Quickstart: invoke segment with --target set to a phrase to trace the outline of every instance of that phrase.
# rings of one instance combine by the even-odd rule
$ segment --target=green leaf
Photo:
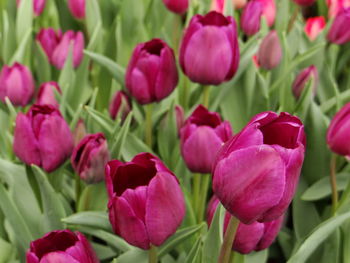
[[[263,250],[258,252],[252,252],[249,254],[245,256],[245,263],[263,263],[267,262],[268,258],[268,249]]]
[[[26,51],[29,50],[31,43],[31,35],[32,31],[30,27],[24,34],[21,38],[21,42],[20,42],[18,47],[14,54],[10,60],[10,64],[14,64],[12,63],[17,62],[24,64],[25,64],[25,59]]]
[[[71,88],[72,87],[72,83],[74,83],[75,76],[73,64],[73,46],[71,43],[69,46],[69,50],[67,58],[66,58],[64,66],[61,71],[59,76],[58,83],[60,85],[63,94],[68,92],[67,88]]]
[[[108,198],[106,190],[105,184],[106,183],[102,182],[101,183],[88,185],[84,190],[81,195],[78,206],[78,211],[105,211],[108,203]]]
[[[200,262],[199,260],[200,256],[201,244],[202,246],[201,238],[199,237],[194,244],[187,257],[185,263],[195,263]]]
[[[21,2],[17,10],[16,25],[16,29],[17,43],[19,44],[23,38],[23,36],[27,34],[28,31],[31,31],[32,24],[33,18],[33,0],[21,0]]]
[[[113,129],[113,122],[110,118],[88,106],[84,106],[84,108],[94,121],[95,121],[110,134],[112,133]]]
[[[38,77],[39,82],[42,83],[47,82],[51,80],[51,66],[49,62],[46,54],[40,44],[36,41],[35,42],[35,46],[36,54],[34,57],[36,61],[36,68],[35,66],[36,73]]]
[[[125,160],[129,160],[133,158],[135,155],[141,152],[145,152],[154,153],[146,144],[135,135],[131,133],[129,133],[125,142],[124,148],[122,148],[122,155]]]
[[[15,250],[14,249],[12,245],[4,240],[0,238],[0,252],[1,250],[0,257],[0,263],[5,263],[9,262],[11,258],[13,258]]]
[[[101,14],[99,5],[98,1],[94,0],[89,0],[87,1],[86,2],[86,17],[87,29],[90,36],[92,36],[99,24],[101,25],[102,23]]]
[[[63,218],[62,221],[63,222],[67,224],[84,226],[105,230],[109,232],[111,232],[111,226],[106,212],[98,211],[84,211],[68,216],[70,217]]]
[[[113,258],[114,257],[117,255],[117,252],[116,252],[108,246],[102,245],[98,243],[93,242],[89,242],[91,243],[93,248],[96,253],[98,258],[102,261]]]
[[[124,146],[127,136],[129,132],[130,126],[133,116],[132,112],[130,112],[127,117],[120,131],[119,131],[117,136],[113,137],[112,138],[113,141],[111,149],[111,156],[116,159],[120,159],[121,157],[121,152]]]
[[[10,60],[10,58],[13,54],[16,47],[16,37],[14,33],[13,35],[15,25],[13,25],[13,23],[8,14],[5,10],[3,10],[2,17],[2,30],[1,34],[2,34],[1,38],[2,46],[2,56],[5,64],[9,64]]]
[[[133,262],[142,263],[147,263],[148,261],[148,255],[147,251],[136,248],[134,248],[121,255],[117,258],[117,262],[120,263],[129,263]]]

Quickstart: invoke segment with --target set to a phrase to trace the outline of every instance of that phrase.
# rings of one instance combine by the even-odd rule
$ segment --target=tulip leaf
[[[9,17],[8,13],[4,10],[3,9],[2,18],[2,33],[1,31],[2,37],[1,35],[2,57],[3,59],[5,64],[9,64],[10,58],[14,52],[14,50],[16,47],[16,38],[15,34],[13,34],[14,30],[14,26],[12,21]]]
[[[84,108],[91,118],[99,124],[104,130],[108,132],[108,134],[111,134],[113,130],[113,121],[108,117],[100,112],[95,110],[89,106],[84,106]]]
[[[68,216],[70,217],[63,218],[62,221],[63,222],[67,224],[84,226],[105,230],[109,232],[112,232],[110,223],[108,217],[107,213],[102,211],[84,211]]]
[[[24,64],[26,64],[25,58],[26,52],[29,48],[31,44],[31,29],[28,29],[22,37],[18,47],[14,54],[10,60],[10,64],[14,64],[12,63],[17,62]]]
[[[129,133],[125,142],[124,148],[122,148],[122,155],[125,160],[130,160],[137,154],[141,152],[145,152],[154,153],[145,143],[134,134],[133,133]]]
[[[58,81],[59,86],[61,87],[63,96],[64,96],[64,94],[69,92],[70,91],[64,88],[72,88],[72,83],[74,83],[75,76],[73,64],[73,45],[71,41],[71,43],[69,46],[69,50],[68,55],[66,59],[63,67],[60,73]]]
[[[98,258],[102,261],[107,260],[113,258],[117,256],[117,252],[112,249],[108,246],[102,245],[98,243],[92,242],[92,246],[97,255]]]
[[[86,19],[87,29],[90,36],[92,36],[94,33],[99,24],[102,24],[102,20],[101,16],[100,7],[97,0],[89,0],[87,1],[86,2]]]
[[[112,158],[119,159],[121,158],[122,149],[123,149],[127,136],[129,132],[130,126],[133,116],[132,112],[129,112],[129,113],[122,127],[118,133],[118,135],[114,137],[112,137],[112,144],[110,150]]]
[[[15,252],[13,246],[11,244],[0,238],[0,252],[1,250],[0,257],[0,263],[5,263],[10,262],[11,258],[13,258]]]
[[[263,263],[267,262],[268,258],[268,249],[264,249],[264,250],[257,252],[252,252],[249,254],[245,256],[245,263]]]
[[[200,263],[200,253],[202,244],[201,239],[200,237],[199,237],[194,244],[187,257],[185,261],[185,263]]]
[[[105,185],[104,181],[100,183],[96,184],[91,184],[86,187],[85,188],[80,197],[78,207],[78,211],[105,211],[106,207],[107,207],[108,199]]]
[[[20,4],[18,8],[16,20],[16,28],[17,44],[21,43],[24,35],[26,35],[28,31],[31,31],[33,16],[33,0],[21,0]]]
[[[34,57],[36,60],[36,67],[35,67],[39,82],[42,83],[47,82],[51,80],[51,66],[48,60],[47,56],[42,47],[36,40],[35,43],[36,54]]]
[[[124,253],[117,258],[117,262],[120,263],[128,263],[132,262],[143,263],[147,263],[148,261],[148,253],[147,251],[136,248],[134,248]]]
[[[301,263],[305,262],[309,257],[328,237],[340,226],[345,222],[350,219],[350,212],[340,215],[335,216],[325,221],[315,228],[311,233],[300,245],[294,254],[286,263]]]

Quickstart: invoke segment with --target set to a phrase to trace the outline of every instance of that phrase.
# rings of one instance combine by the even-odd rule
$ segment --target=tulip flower
[[[184,116],[185,114],[183,109],[180,105],[176,105],[175,108],[175,114],[177,130],[180,132],[180,131],[184,124],[185,120],[184,121]]]
[[[205,85],[217,85],[232,78],[237,70],[239,62],[239,49],[236,24],[232,17],[225,17],[220,13],[213,11],[204,16],[200,15],[193,16],[188,27],[185,32],[181,43],[179,60],[183,71],[192,81]]]
[[[211,5],[211,6],[210,10],[218,12],[223,14],[224,12],[224,10],[225,0],[212,0]],[[239,9],[244,7],[246,5],[247,1],[248,0],[232,0],[232,4],[235,9]]]
[[[86,6],[85,0],[68,0],[68,6],[71,13],[75,18],[79,19],[83,19],[85,16],[85,4]]]
[[[293,0],[295,3],[301,6],[309,6],[313,4],[316,0]]]
[[[63,262],[68,263],[99,263],[97,256],[90,244],[83,234],[79,232],[73,232],[69,230],[56,230],[46,234],[41,238],[31,242],[30,247],[26,254],[26,263],[59,263]]]
[[[230,139],[232,136],[232,131],[230,123],[226,121],[222,121],[220,115],[215,112],[209,112],[203,105],[199,105],[192,114],[186,121],[180,132],[181,150],[182,156],[187,166],[192,172],[201,173],[211,173],[212,165],[215,159],[216,154],[221,147],[223,143]]]
[[[327,39],[331,42],[339,45],[344,44],[350,41],[350,29],[348,25],[350,24],[350,8],[346,8],[348,9],[344,9],[338,13],[338,14],[335,18],[331,27],[327,35]]]
[[[276,10],[275,0],[258,0],[263,6],[263,18],[264,16],[266,20],[269,27],[273,26],[274,22],[275,22]]]
[[[86,135],[74,149],[71,158],[71,162],[75,172],[79,175],[81,179],[90,184],[101,182],[104,178],[104,168],[107,163],[110,159],[110,155],[108,149],[107,142],[105,136],[101,133]]]
[[[46,0],[33,0],[33,10],[35,15],[38,16],[42,13],[44,9],[46,4]],[[21,0],[16,0],[17,7],[18,6],[19,6],[21,2]]]
[[[85,125],[83,120],[81,118],[77,123],[75,128],[73,132],[73,136],[74,146],[77,146],[80,142],[87,134]]]
[[[273,30],[265,37],[260,45],[257,55],[258,60],[258,64],[263,68],[267,70],[270,70],[276,67],[280,64],[282,57],[282,50],[278,35],[277,35],[276,31]]]
[[[149,249],[151,245],[160,246],[169,237],[173,234],[180,225],[185,215],[185,207],[184,198],[178,181],[174,174],[163,164],[161,160],[149,153],[140,153],[133,158],[130,162],[123,163],[117,160],[110,161],[106,166],[106,184],[109,197],[108,210],[109,208],[109,218],[113,228],[114,232],[124,238],[130,244],[143,249]]]
[[[34,105],[29,109],[28,114],[18,113],[16,120],[16,125],[14,133],[14,140],[13,149],[18,158],[28,165],[34,164],[41,167],[48,172],[52,172],[70,157],[73,147],[73,139],[68,124],[66,123],[58,109],[51,105]]]
[[[123,121],[124,121],[131,110],[131,105],[130,100],[128,96],[125,92],[121,91],[117,91],[115,94],[113,99],[109,107],[109,111],[111,118],[115,120],[117,116],[120,116],[122,120]]]
[[[349,131],[350,127],[350,103],[348,103],[338,112],[336,113],[331,122],[327,132],[327,141],[328,145],[332,151],[340,155],[350,157],[350,135]]]
[[[326,3],[328,7],[328,14],[329,18],[333,18],[343,9],[350,7],[350,0],[327,0]]]
[[[59,108],[59,105],[55,97],[55,90],[61,94],[61,90],[57,82],[51,81],[49,82],[44,83],[40,86],[39,91],[37,97],[36,103],[42,105],[46,104],[50,104],[57,108]]]
[[[175,88],[178,82],[178,75],[174,53],[172,49],[163,41],[160,39],[153,39],[153,40],[143,43],[137,45],[133,53],[126,72],[126,86],[132,96],[141,104],[146,104],[160,101],[169,95]]]
[[[304,30],[306,34],[311,41],[314,41],[317,37],[322,31],[326,25],[326,21],[325,21],[324,17],[320,16],[318,17],[308,18],[305,25]]]
[[[313,65],[307,68],[306,68],[299,73],[293,83],[292,88],[293,93],[296,98],[299,98],[307,83],[312,77],[313,79],[313,84],[312,89],[313,95],[316,95],[316,91],[318,84],[318,73],[317,68]]]
[[[248,2],[248,3],[243,10],[243,12],[241,18],[241,28],[246,35],[251,36],[255,34],[260,30],[261,18],[263,10],[263,6],[261,2],[257,0],[253,0]]]
[[[24,106],[28,104],[32,97],[34,92],[35,86],[32,74],[29,69],[25,66],[16,62],[12,67],[4,65],[1,71],[0,76],[0,100],[5,103],[5,98],[8,97],[12,104],[16,106]]]
[[[227,210],[244,224],[250,224],[255,221],[266,222],[274,220],[280,217],[288,207],[294,195],[298,181],[304,157],[305,141],[304,126],[298,118],[287,113],[277,114],[273,112],[264,112],[255,116],[242,131],[229,140],[221,149],[213,166],[213,191]]]
[[[232,248],[232,249],[242,254],[248,254],[253,251],[258,251],[263,250],[269,247],[273,242],[277,236],[281,228],[283,223],[284,215],[283,215],[277,219],[270,222],[266,222],[262,223],[258,222],[254,222],[248,225],[241,223],[239,223]],[[207,213],[207,219],[208,225],[211,225],[212,220],[217,207],[219,203],[217,197],[213,196],[210,201],[208,206]],[[224,231],[225,233],[231,216],[230,213],[226,212],[224,220]]]
[[[189,0],[163,0],[163,2],[168,9],[173,12],[178,14],[182,14],[186,12],[188,8],[189,4]]]
[[[43,49],[47,56],[50,63],[52,64],[52,55],[55,49],[59,43],[62,36],[62,34],[60,30],[55,31],[53,28],[45,28],[40,30],[40,31],[36,37],[36,39],[39,43]]]

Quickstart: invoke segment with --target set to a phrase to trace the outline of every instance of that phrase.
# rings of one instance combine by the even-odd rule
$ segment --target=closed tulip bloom
[[[167,8],[171,11],[175,13],[182,14],[186,12],[188,8],[189,4],[189,0],[163,0],[163,2]]]
[[[342,9],[350,7],[350,0],[327,0],[326,2],[328,9],[328,14],[329,18],[334,18]]]
[[[282,57],[282,50],[278,35],[277,35],[276,31],[273,30],[265,37],[260,45],[257,55],[259,65],[263,68],[267,70],[270,70],[276,67],[280,64]]]
[[[327,132],[327,141],[328,145],[332,151],[340,155],[350,157],[350,131],[349,133],[350,127],[350,103],[348,103],[338,112],[336,113],[331,122]]]
[[[123,163],[117,160],[111,161],[106,165],[106,184],[109,197],[108,210],[109,208],[109,218],[115,233],[119,235],[132,245],[136,246],[143,249],[149,249],[151,244],[159,247],[169,237],[173,234],[180,225],[185,215],[185,207],[184,198],[178,181],[174,174],[163,164],[161,160],[149,153],[140,153],[133,158],[130,162]]]
[[[124,121],[131,110],[131,104],[130,100],[128,96],[125,92],[121,91],[117,91],[114,96],[112,102],[111,102],[109,107],[109,111],[111,118],[115,120],[118,117],[116,116],[120,116],[122,120],[123,121]]]
[[[301,6],[309,6],[313,4],[316,0],[293,0],[295,3]]]
[[[104,168],[107,163],[110,159],[110,155],[108,149],[107,142],[105,136],[101,133],[86,135],[74,149],[71,158],[71,162],[75,172],[79,175],[81,179],[90,184],[97,183],[103,181],[104,177]]]
[[[279,218],[289,206],[295,192],[304,158],[305,142],[304,126],[298,118],[287,113],[277,114],[273,112],[264,112],[255,116],[245,128],[226,143],[221,149],[213,166],[213,191],[223,205],[231,214],[239,219],[243,224],[250,224],[255,221],[266,222]]]
[[[255,250],[256,251],[264,250],[270,246],[273,242],[277,236],[282,226],[284,218],[284,215],[283,215],[277,219],[270,222],[266,222],[262,223],[258,222],[254,222],[248,225],[247,224],[239,223],[232,248],[234,250],[242,254],[248,254]],[[209,203],[207,213],[207,220],[209,226],[212,221],[214,214],[219,203],[219,201],[214,195]],[[224,220],[224,231],[225,233],[231,216],[230,213],[226,212]]]
[[[97,256],[90,244],[87,240],[84,235],[79,232],[73,232],[69,230],[56,230],[46,234],[41,238],[31,242],[30,247],[26,254],[26,262],[29,263],[99,263]]]
[[[16,106],[23,106],[27,105],[30,101],[32,97],[34,92],[35,86],[32,74],[29,69],[25,66],[16,62],[12,67],[4,65],[0,73],[0,100],[5,103],[5,98],[8,97],[12,104]]]
[[[344,44],[350,41],[350,29],[348,25],[350,24],[350,8],[348,8],[341,11],[340,11],[334,20],[332,25],[327,35],[327,39],[331,42],[335,44],[340,44],[338,45]]]
[[[75,128],[73,132],[73,134],[74,146],[78,145],[83,138],[87,135],[86,127],[84,122],[81,118],[77,123]]]
[[[324,17],[320,16],[318,17],[308,18],[305,25],[304,30],[306,34],[311,41],[314,41],[322,31],[326,25],[326,21],[325,21]]]
[[[224,13],[224,10],[225,0],[212,0],[211,5],[211,6],[210,10],[215,11],[220,13]],[[232,0],[232,4],[235,9],[238,9],[242,8],[246,5],[247,1],[248,0]]]
[[[230,123],[226,121],[222,121],[220,115],[215,112],[209,112],[203,105],[199,105],[192,114],[186,121],[180,132],[181,150],[182,156],[187,166],[192,172],[201,173],[211,173],[212,167],[216,154],[224,143],[232,137],[232,131]]]
[[[274,23],[275,22],[276,10],[275,0],[258,0],[263,6],[263,18],[264,16],[266,20],[269,27],[271,27]]]
[[[313,82],[312,91],[315,97],[319,79],[318,76],[318,72],[317,68],[313,65],[311,65],[300,72],[295,79],[293,83],[292,88],[293,95],[297,98],[299,98],[306,85],[311,78],[313,78]]]
[[[188,27],[185,32],[181,43],[179,60],[183,71],[192,81],[205,85],[217,85],[232,78],[237,70],[239,62],[239,49],[236,24],[232,17],[225,17],[220,13],[213,11],[204,16],[200,15],[193,16]]]
[[[70,51],[70,49],[72,49],[73,61],[73,65],[74,67],[78,67],[83,59],[84,39],[83,33],[79,31],[75,32],[71,30],[65,32],[61,38],[60,41],[54,50],[52,54],[52,64],[58,68],[58,69],[62,69],[65,63]]]
[[[68,125],[61,115],[58,109],[51,105],[34,105],[29,109],[28,114],[18,113],[16,120],[16,125],[14,133],[14,151],[18,158],[28,165],[34,164],[41,167],[48,172],[52,172],[70,157],[73,147],[73,139]]]
[[[46,4],[46,0],[33,0],[33,10],[35,15],[38,16],[42,13],[44,9]],[[18,6],[19,6],[21,2],[21,0],[16,0],[17,7]]]
[[[175,88],[178,82],[178,75],[174,53],[172,49],[163,41],[160,39],[153,39],[153,40],[143,43],[137,45],[133,53],[126,72],[126,86],[132,96],[141,104],[146,104],[160,101],[169,95]]]
[[[261,18],[263,10],[263,6],[261,2],[257,0],[253,0],[248,2],[248,3],[243,10],[243,12],[241,18],[241,28],[246,35],[251,36],[255,34],[260,30]]]
[[[50,63],[52,64],[52,56],[55,49],[59,43],[62,36],[61,30],[57,30],[57,31],[52,28],[46,28],[42,29],[41,29],[39,33],[37,34],[36,39],[39,43],[43,49],[47,56]]]
[[[44,83],[40,86],[39,91],[37,97],[36,104],[45,105],[43,104],[48,104],[52,105],[57,108],[59,108],[59,104],[56,99],[55,96],[55,90],[59,93],[61,94],[61,90],[57,82],[51,81],[49,82]]]
[[[83,19],[85,16],[85,4],[86,6],[85,0],[68,0],[68,6],[71,13],[75,18],[79,19]]]

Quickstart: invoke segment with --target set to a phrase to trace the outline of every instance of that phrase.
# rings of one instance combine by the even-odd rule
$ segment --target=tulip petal
[[[262,237],[260,242],[257,245],[256,249],[257,251],[265,249],[269,247],[273,242],[277,236],[282,226],[284,218],[283,214],[281,217],[276,220],[269,222],[264,223],[265,229],[264,228],[264,233]]]
[[[236,235],[233,245],[233,249],[243,254],[247,254],[254,250],[262,237],[264,233],[264,224],[262,223],[255,222],[249,225],[248,225],[241,223],[239,224]]]
[[[46,254],[40,261],[40,263],[81,263],[68,254],[64,252],[53,252]]]

